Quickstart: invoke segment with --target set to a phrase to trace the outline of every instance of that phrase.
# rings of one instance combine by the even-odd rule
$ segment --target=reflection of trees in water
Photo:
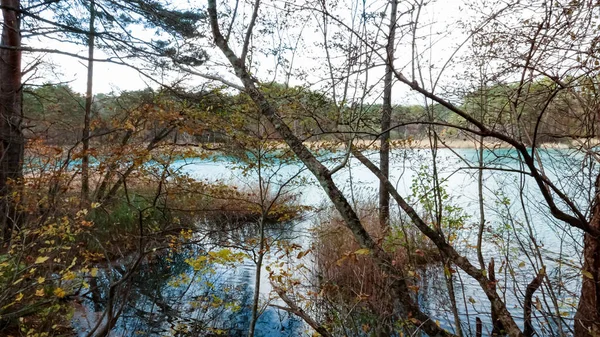
[[[259,225],[255,222],[221,221],[202,221],[197,224],[197,233],[202,237],[206,239],[206,244],[212,244],[218,247],[232,247],[246,250],[250,250],[257,247],[258,241]],[[265,229],[266,236],[272,241],[291,241],[296,239],[297,235],[295,231],[295,221],[273,223],[267,222]]]
[[[117,299],[119,306],[125,302],[124,310],[113,331],[118,336],[154,336],[168,334],[178,336],[209,336],[217,331],[224,332],[226,336],[245,336],[250,322],[253,289],[254,263],[250,258],[234,268],[214,265],[204,270],[196,271],[184,260],[204,254],[208,250],[229,247],[251,250],[252,238],[256,237],[256,226],[247,224],[205,224],[199,232],[205,244],[196,243],[180,250],[156,256],[140,266],[130,281],[123,285],[126,289],[127,296]],[[267,306],[258,323],[258,336],[300,335],[303,327],[302,323],[288,313],[281,313]],[[98,291],[90,295],[89,303],[96,313],[105,309],[110,281],[107,275],[101,273],[93,280],[92,289],[96,284]],[[290,232],[291,225],[271,225],[272,236],[280,238],[288,235],[283,232]],[[128,273],[129,264],[125,263],[112,267],[116,279]]]
[[[234,336],[244,331],[248,320],[238,316],[247,316],[241,308],[251,299],[251,291],[247,284],[237,284],[227,281],[231,273],[216,267],[212,273],[207,270],[196,272],[185,260],[200,251],[199,247],[191,248],[181,252],[173,252],[156,257],[139,267],[135,275],[127,285],[127,298],[122,298],[118,301],[126,301],[125,308],[114,330],[116,335],[125,336],[133,335],[146,336],[164,335],[166,333],[172,333],[177,336],[199,336],[208,335],[211,331],[222,330],[228,335]],[[106,277],[98,277],[99,297],[100,303],[94,303],[95,309],[104,309],[109,281]],[[126,272],[125,267],[122,265],[114,269],[123,276]]]

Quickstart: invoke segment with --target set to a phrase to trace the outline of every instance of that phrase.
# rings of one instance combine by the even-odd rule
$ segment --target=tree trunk
[[[88,44],[88,58],[87,81],[86,99],[85,104],[84,123],[82,135],[83,153],[82,157],[81,178],[81,192],[83,207],[88,207],[90,195],[89,194],[89,158],[90,124],[93,95],[93,85],[94,45],[95,41],[94,36],[94,24],[96,13],[95,14],[94,0],[91,0],[89,9],[90,13]]]
[[[22,168],[24,148],[24,137],[21,129],[22,117],[21,62],[21,52],[20,15],[16,9],[20,9],[20,0],[0,0],[2,7],[3,21],[1,43],[6,49],[0,49],[0,219],[5,243],[9,242],[12,231],[16,227],[20,219],[16,198],[14,198],[13,192],[18,192],[18,187],[22,179]]]
[[[264,221],[266,214],[263,213],[259,221],[259,231],[260,243],[259,247],[258,258],[256,261],[256,269],[253,298],[251,316],[251,320],[248,333],[248,337],[254,337],[256,325],[258,317],[259,298],[260,294],[261,273],[262,269],[263,261],[265,253],[265,240],[264,225]]]
[[[584,260],[583,269],[583,279],[580,299],[577,311],[575,317],[575,337],[593,337],[600,336],[600,238],[589,234],[585,234],[584,239],[584,247],[583,256]],[[600,230],[600,174],[596,178],[595,195],[591,214],[590,227]]]
[[[530,282],[526,289],[524,301],[524,333],[525,337],[531,337],[536,334],[534,328],[532,321],[533,299],[534,294],[539,288],[542,284],[545,274],[545,268],[542,268],[538,273],[536,277]]]
[[[393,76],[393,71],[394,49],[396,24],[397,0],[391,0],[390,19],[389,33],[387,41],[386,51],[387,55],[386,64],[386,71],[384,79],[384,87],[381,122],[381,129],[382,133],[380,147],[380,171],[389,179],[390,134],[389,130],[391,123],[392,106],[391,101],[391,96]],[[389,225],[390,209],[390,199],[389,192],[383,182],[380,182],[379,193],[379,219],[380,227],[384,230],[384,234]]]

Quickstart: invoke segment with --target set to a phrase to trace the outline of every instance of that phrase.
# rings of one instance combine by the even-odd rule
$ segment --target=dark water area
[[[252,253],[251,247],[240,247],[257,235],[255,226],[251,224],[237,224],[226,229],[222,224],[202,224],[191,241],[201,241],[156,254],[138,267],[126,286],[126,295],[117,298],[116,307],[123,305],[123,310],[111,336],[246,336],[251,319],[256,266],[251,257]],[[99,291],[95,296],[89,294],[75,316],[74,325],[81,336],[85,336],[97,322],[107,303],[111,277],[118,279],[123,277],[134,262],[133,256],[130,261],[121,261],[110,269],[105,269],[98,274],[96,281]],[[302,336],[306,330],[304,323],[292,314],[269,306],[264,295],[261,299],[261,312],[256,325],[256,336]],[[229,263],[210,263],[199,269],[192,267],[196,258],[224,249],[245,255],[242,260]],[[298,238],[294,223],[270,225],[266,234],[282,241]],[[261,284],[263,294],[268,294],[270,288],[266,276]]]

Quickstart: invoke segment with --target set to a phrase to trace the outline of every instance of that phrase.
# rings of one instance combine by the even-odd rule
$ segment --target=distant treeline
[[[274,130],[260,120],[259,114],[251,100],[243,94],[234,95],[218,90],[193,93],[175,89],[147,90],[127,91],[115,94],[99,94],[94,97],[92,113],[92,142],[118,142],[135,135],[148,143],[167,128],[171,139],[181,143],[221,143],[241,140],[244,133],[278,140]],[[580,107],[575,96],[566,91],[554,92],[553,84],[540,82],[532,85],[528,98],[516,104],[510,100],[519,86],[509,84],[480,89],[463,96],[460,106],[489,127],[520,139],[525,143],[540,142],[558,142],[584,135],[596,135],[598,130],[584,130],[584,125],[594,125],[599,128],[598,123],[590,123],[590,118],[598,118]],[[293,131],[305,140],[334,140],[340,133],[363,139],[375,139],[380,135],[381,104],[336,103],[325,94],[298,87],[287,87],[276,83],[263,88],[268,98],[278,109]],[[29,139],[41,139],[50,144],[59,145],[73,144],[81,140],[82,134],[85,97],[66,85],[45,85],[37,87],[27,87],[24,94],[23,110],[26,124],[26,134]],[[431,129],[446,136],[460,136],[460,128],[469,128],[469,123],[453,114],[443,105],[397,105],[392,108],[391,139],[424,138]],[[580,90],[577,95],[585,95],[585,85]]]

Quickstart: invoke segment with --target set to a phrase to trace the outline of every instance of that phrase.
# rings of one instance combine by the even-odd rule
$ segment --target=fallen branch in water
[[[289,312],[294,314],[302,319],[318,333],[324,337],[333,337],[333,335],[326,329],[318,323],[311,317],[301,308],[297,306],[293,300],[288,297],[285,291],[281,288],[273,285],[274,290],[279,296],[289,307],[285,307],[273,304],[270,304],[270,306]]]

